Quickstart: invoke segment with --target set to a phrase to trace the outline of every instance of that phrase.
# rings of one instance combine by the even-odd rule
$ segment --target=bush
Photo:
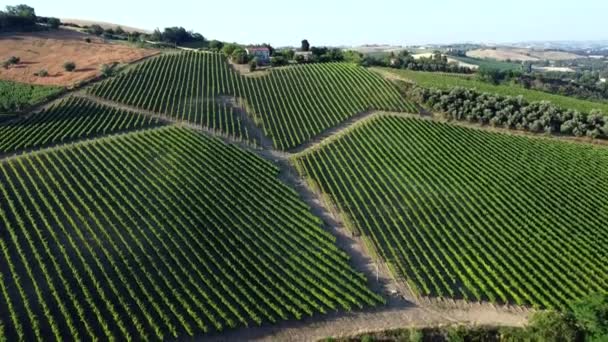
[[[93,41],[91,39],[87,37],[86,39],[85,37],[85,41],[86,43],[90,43]]]
[[[103,64],[100,67],[100,72],[103,77],[109,77],[113,75],[114,71],[114,67],[113,65]]]
[[[567,342],[581,340],[576,323],[576,322],[573,316],[569,314],[564,314],[554,311],[547,311],[534,314],[530,320],[528,329],[530,337],[535,340],[542,341]]]
[[[20,58],[15,56],[10,56],[12,57],[9,57],[7,61],[10,63],[8,64],[16,64],[20,63]]]
[[[68,61],[63,64],[63,67],[66,71],[71,72],[75,70],[76,68],[76,64],[74,62]]]
[[[258,62],[257,58],[255,58],[249,62],[249,71],[252,72],[256,71],[256,70],[258,66]]]
[[[47,77],[49,74],[47,70],[46,69],[42,69],[40,70],[34,74],[35,76],[42,77]]]
[[[244,49],[240,48],[238,48],[233,51],[231,56],[233,61],[234,62],[238,64],[246,64],[248,61],[248,57],[247,53]]]
[[[270,58],[270,62],[271,66],[275,67],[287,65],[288,62],[286,58],[282,56],[276,56]]]
[[[574,305],[573,310],[573,314],[582,329],[586,335],[587,339],[591,341],[608,341],[608,295],[604,294],[594,294],[581,300]]]
[[[61,23],[60,19],[56,18],[48,18],[47,22],[50,28],[57,29],[61,24]]]

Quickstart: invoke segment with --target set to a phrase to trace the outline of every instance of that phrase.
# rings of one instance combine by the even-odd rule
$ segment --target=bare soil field
[[[11,56],[16,56],[20,58],[20,63],[7,69],[0,69],[0,79],[32,84],[69,86],[81,81],[87,80],[98,75],[100,65],[114,62],[121,63],[130,63],[151,55],[160,53],[156,50],[135,48],[125,45],[108,42],[101,39],[70,30],[53,30],[55,31],[4,34],[0,35],[0,60],[5,60]],[[72,72],[67,72],[63,69],[63,65],[67,60],[76,63],[76,70]],[[49,76],[45,77],[38,77],[33,74],[42,69],[47,69]],[[91,39],[91,43],[84,42],[87,37]]]
[[[466,52],[468,57],[479,58],[483,59],[488,58],[495,59],[501,61],[505,61],[508,59],[516,61],[527,61],[550,60],[566,60],[580,58],[581,56],[571,53],[560,51],[548,51],[517,48],[498,48],[494,49],[479,49]]]

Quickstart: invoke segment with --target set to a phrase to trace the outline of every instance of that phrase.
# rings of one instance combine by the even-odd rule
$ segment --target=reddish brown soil
[[[11,66],[8,70],[0,67],[0,79],[33,84],[69,86],[74,84],[98,76],[100,65],[114,62],[123,63],[129,63],[151,55],[157,54],[158,51],[150,49],[141,49],[122,44],[108,42],[99,38],[68,30],[55,30],[46,32],[22,33],[4,34],[0,35],[0,60],[5,60],[11,56],[16,56],[21,59],[20,64]],[[67,60],[76,63],[76,70],[72,72],[67,72],[63,69],[63,65]],[[38,77],[33,74],[44,68],[50,74],[46,77]],[[84,42],[87,37],[91,38],[91,43]]]

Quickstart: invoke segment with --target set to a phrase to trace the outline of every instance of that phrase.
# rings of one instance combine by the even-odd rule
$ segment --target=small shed
[[[295,52],[294,56],[297,60],[298,56],[302,56],[303,60],[307,62],[312,60],[313,54],[311,51],[295,51]]]
[[[268,64],[270,61],[270,49],[267,47],[249,47],[245,50],[249,56],[253,58],[257,58],[259,64]]]

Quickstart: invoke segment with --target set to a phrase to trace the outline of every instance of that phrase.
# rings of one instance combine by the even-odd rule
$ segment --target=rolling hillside
[[[382,303],[383,299],[366,288],[366,278],[351,270],[347,256],[336,247],[332,236],[320,228],[319,222],[298,199],[296,193],[278,181],[275,167],[249,153],[186,129],[169,127],[82,143],[44,153],[37,153],[0,163],[0,196],[7,200],[0,202],[0,221],[3,228],[0,234],[0,320],[5,325],[0,334],[10,340],[66,340],[71,339],[164,340],[226,330],[239,326],[252,326]]]
[[[363,235],[369,245],[397,276],[403,277],[417,295],[528,305],[540,308],[567,308],[574,299],[606,289],[608,282],[606,246],[608,235],[604,222],[608,219],[608,206],[603,199],[603,191],[608,185],[608,150],[592,146],[492,133],[419,119],[407,119],[388,115],[364,122],[332,142],[296,156],[293,161],[300,174],[321,191],[342,214],[352,230]]]
[[[325,130],[358,113],[374,109],[390,111],[415,111],[414,107],[402,99],[397,90],[387,81],[363,68],[348,64],[314,64],[283,68],[272,71],[269,76],[256,78],[246,77],[232,71],[222,54],[190,52],[159,57],[143,63],[133,70],[101,84],[92,89],[91,93],[104,98],[155,111],[189,122],[201,124],[207,127],[216,127],[218,120],[213,121],[210,117],[226,109],[217,109],[218,101],[222,107],[226,96],[244,100],[248,113],[263,129],[265,134],[273,140],[275,148],[285,150],[300,145]]]

